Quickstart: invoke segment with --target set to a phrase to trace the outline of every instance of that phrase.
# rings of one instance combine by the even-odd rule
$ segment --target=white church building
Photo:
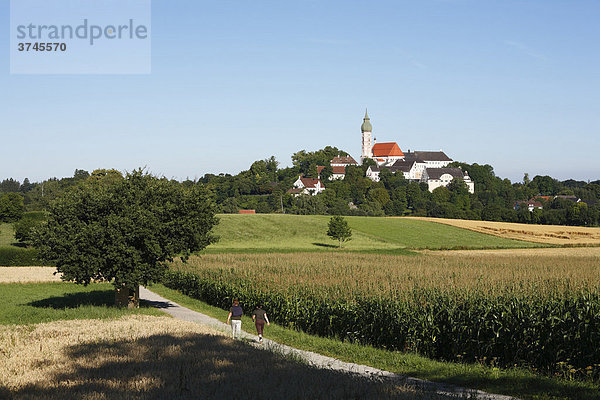
[[[395,174],[401,172],[407,180],[419,182],[426,182],[430,191],[441,186],[448,186],[453,179],[461,177],[466,183],[470,193],[474,193],[474,184],[467,173],[458,168],[446,168],[453,160],[442,151],[412,151],[403,152],[396,142],[380,143],[374,143],[372,132],[372,126],[367,111],[361,125],[362,139],[362,152],[360,160],[362,164],[367,159],[372,159],[376,165],[369,166],[365,175],[372,180],[378,182],[381,169],[387,169]]]

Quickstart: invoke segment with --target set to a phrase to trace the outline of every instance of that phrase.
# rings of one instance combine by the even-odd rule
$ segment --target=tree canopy
[[[327,235],[333,239],[339,241],[339,247],[342,248],[342,242],[345,242],[351,240],[352,232],[346,220],[341,216],[333,216],[330,220],[328,224],[328,228]]]
[[[155,177],[139,169],[122,176],[111,171],[101,171],[93,174],[66,192],[49,205],[48,223],[40,228],[34,242],[44,260],[54,263],[64,280],[86,285],[93,280],[111,280],[115,287],[136,290],[138,286],[158,281],[166,268],[165,262],[179,255],[185,258],[192,252],[198,251],[217,240],[210,231],[219,220],[215,217],[215,208],[206,190],[200,185],[186,187],[178,182]]]

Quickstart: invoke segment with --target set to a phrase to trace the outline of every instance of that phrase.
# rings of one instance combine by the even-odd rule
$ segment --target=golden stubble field
[[[583,245],[600,246],[600,227],[587,227],[525,224],[501,222],[452,219],[421,217],[402,217],[407,218],[439,223],[453,226],[478,232],[498,236],[503,238],[521,240],[546,244],[559,245]]]
[[[22,283],[45,282],[57,282],[61,281],[61,274],[53,274],[57,271],[55,267],[0,267],[0,283]]]

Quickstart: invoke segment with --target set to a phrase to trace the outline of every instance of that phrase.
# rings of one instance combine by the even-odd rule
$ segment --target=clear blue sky
[[[403,150],[443,150],[454,160],[492,164],[498,176],[520,182],[524,172],[563,179],[600,180],[600,1],[507,0],[339,1],[318,0],[274,1],[241,1],[156,0],[152,1],[152,73],[148,75],[9,75],[9,37],[6,28],[0,38],[2,69],[0,76],[0,178],[39,180],[72,175],[75,169],[114,168],[127,171],[144,165],[154,173],[180,179],[199,177],[207,173],[239,173],[256,160],[274,155],[283,166],[291,164],[290,155],[300,149],[315,150],[331,144],[360,157],[360,127],[365,107],[369,108],[374,135],[379,142],[396,141]],[[0,1],[0,22],[9,25],[9,1]]]

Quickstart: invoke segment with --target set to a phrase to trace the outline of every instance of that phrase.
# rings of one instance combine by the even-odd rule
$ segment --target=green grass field
[[[0,223],[0,246],[11,246],[14,242],[15,244],[16,240],[14,236],[14,229],[12,224],[6,223]]]
[[[459,249],[508,248],[540,247],[540,245],[528,242],[500,238],[446,225],[423,221],[399,218],[367,217],[345,217],[353,231],[352,240],[344,244],[345,251],[400,253],[406,253],[406,249]],[[219,215],[220,223],[215,229],[215,233],[221,238],[219,242],[210,246],[205,251],[209,253],[242,252],[284,252],[333,250],[337,247],[337,242],[326,236],[327,226],[330,216],[261,214],[251,215],[227,215]]]
[[[139,309],[135,310],[114,307],[114,287],[107,283],[101,283],[91,284],[86,287],[70,283],[54,282],[52,283],[6,283],[0,284],[0,303],[2,307],[0,314],[0,325],[17,324],[32,324],[60,320],[83,319],[98,319],[117,318],[124,315],[133,314],[140,314],[164,316],[162,312],[156,309],[142,305]]]

